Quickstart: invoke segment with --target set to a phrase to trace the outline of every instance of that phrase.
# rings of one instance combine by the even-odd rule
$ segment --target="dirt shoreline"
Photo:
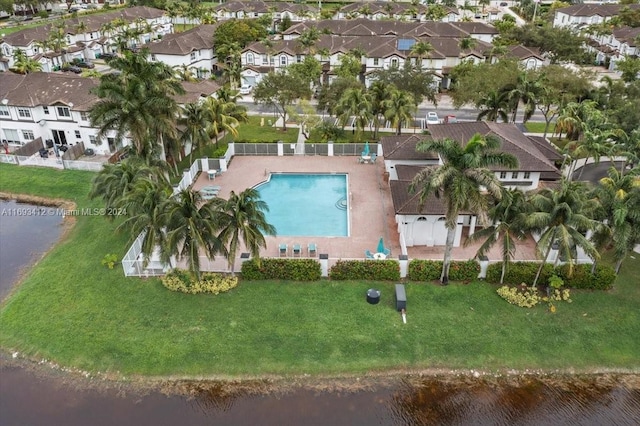
[[[120,374],[83,371],[72,367],[61,366],[50,360],[25,357],[17,351],[11,352],[6,348],[0,348],[0,369],[17,368],[23,369],[37,377],[57,380],[77,390],[115,391],[120,395],[158,392],[167,395],[196,396],[204,392],[215,392],[217,396],[284,394],[303,389],[321,392],[351,393],[398,386],[404,384],[416,384],[425,380],[436,380],[443,383],[463,384],[484,381],[490,383],[516,385],[524,380],[533,379],[558,386],[574,385],[576,381],[587,380],[603,386],[622,385],[631,389],[640,390],[640,369],[623,369],[595,368],[583,370],[577,369],[555,369],[551,370],[535,369],[517,370],[513,369],[487,370],[436,368],[418,369],[394,369],[357,374],[313,375],[279,375],[233,376],[224,375],[186,376],[173,375],[158,377],[134,375],[126,376]],[[73,211],[77,206],[69,200],[0,192],[0,199],[51,207],[57,207]],[[42,255],[40,260],[67,238],[76,221],[74,216],[64,216],[62,234],[52,247]],[[39,261],[22,271],[11,291],[4,300],[8,300],[24,279],[26,275]]]

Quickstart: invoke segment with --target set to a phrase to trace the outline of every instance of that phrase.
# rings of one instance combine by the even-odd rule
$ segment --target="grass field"
[[[546,123],[542,122],[533,122],[529,121],[524,124],[524,125],[527,132],[536,133],[544,133],[546,125]],[[555,127],[555,123],[551,122],[549,128],[547,132],[547,136],[553,134]]]
[[[627,260],[615,288],[608,292],[574,292],[572,304],[562,303],[554,315],[542,306],[529,310],[509,305],[497,296],[495,286],[481,282],[443,287],[424,283],[407,283],[408,322],[405,326],[393,308],[393,282],[243,282],[231,292],[217,296],[187,295],[167,291],[157,279],[124,278],[121,268],[110,270],[99,264],[105,253],[116,253],[120,259],[127,248],[127,235],[113,233],[115,224],[98,216],[79,217],[68,238],[48,254],[26,277],[22,285],[0,308],[0,346],[5,350],[88,370],[126,374],[246,376],[260,374],[346,374],[398,368],[542,368],[547,369],[640,368],[640,286],[636,285],[640,270],[639,254]],[[82,208],[93,204],[86,199],[93,173],[74,171],[58,171],[0,164],[0,191],[73,199]],[[382,302],[376,306],[365,303],[366,289],[373,287],[382,290]]]

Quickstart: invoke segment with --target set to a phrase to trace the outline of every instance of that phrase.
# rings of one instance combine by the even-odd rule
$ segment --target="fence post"
[[[334,156],[334,141],[330,140],[328,142],[327,140],[328,153],[328,157],[330,157]]]
[[[284,154],[284,143],[282,140],[278,140],[277,143],[277,156],[283,156]]]
[[[324,277],[328,277],[329,275],[328,271],[329,273],[328,263],[329,255],[327,254],[319,254],[319,260],[321,267],[321,276]]]
[[[408,255],[403,254],[398,256],[400,267],[400,278],[406,278],[408,273]]]

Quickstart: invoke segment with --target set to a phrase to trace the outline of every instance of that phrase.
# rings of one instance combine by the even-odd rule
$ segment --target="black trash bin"
[[[379,290],[375,289],[369,289],[367,292],[367,302],[370,304],[378,304],[380,300],[380,297],[381,293]]]

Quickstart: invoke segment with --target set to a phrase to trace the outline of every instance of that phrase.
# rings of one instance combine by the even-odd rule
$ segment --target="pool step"
[[[347,208],[347,201],[346,197],[344,197],[340,199],[335,203],[336,208],[337,208],[340,210],[346,210]]]

